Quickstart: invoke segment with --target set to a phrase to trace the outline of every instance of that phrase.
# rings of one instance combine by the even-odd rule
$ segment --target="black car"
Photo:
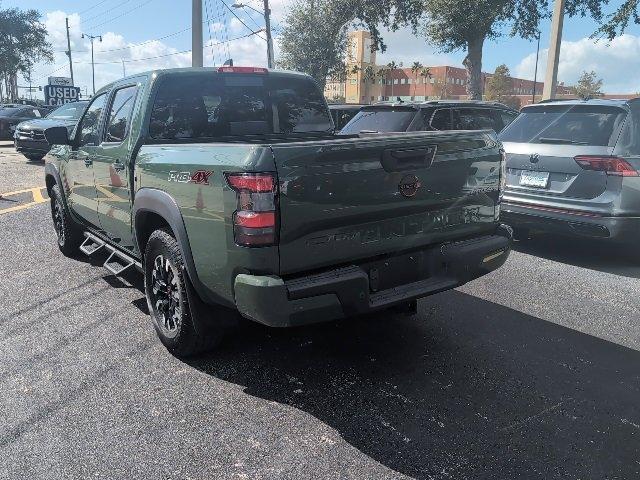
[[[50,109],[25,105],[17,105],[0,109],[0,140],[8,140],[13,139],[15,128],[18,124],[26,120],[41,118],[49,113]]]
[[[49,128],[57,126],[65,126],[71,133],[83,112],[88,102],[86,100],[64,104],[51,112],[44,118],[35,119],[23,122],[17,125],[14,136],[16,150],[21,153],[30,160],[35,161],[41,160],[44,156],[49,151],[50,147],[45,138],[44,131]]]
[[[456,130],[471,130],[492,129],[497,133],[501,131],[518,116],[519,112],[505,105],[494,102],[472,101],[457,101],[441,100],[441,101],[381,103],[361,108],[356,116],[341,130],[340,134],[348,134],[394,132]]]
[[[329,104],[329,109],[335,125],[336,131],[340,131],[360,110],[360,109],[366,105],[356,104]]]

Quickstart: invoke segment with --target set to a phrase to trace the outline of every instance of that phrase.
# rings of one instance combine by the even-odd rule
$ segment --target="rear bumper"
[[[500,220],[515,228],[524,228],[566,235],[577,235],[589,238],[609,239],[623,242],[636,240],[640,234],[640,217],[626,217],[604,216],[578,211],[555,209],[533,206],[526,206],[502,201]]]
[[[434,246],[420,252],[422,264],[428,265],[429,275],[425,279],[379,291],[372,291],[369,271],[359,265],[354,265],[286,281],[278,277],[241,274],[235,278],[235,303],[240,313],[247,318],[274,327],[286,327],[323,322],[379,310],[398,304],[454,288],[497,269],[504,264],[510,253],[512,238],[512,230],[501,224],[495,234],[464,241]]]

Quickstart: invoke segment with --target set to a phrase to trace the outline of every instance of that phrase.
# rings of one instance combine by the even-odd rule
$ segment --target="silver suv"
[[[517,230],[541,230],[559,233],[625,241],[637,240],[640,232],[640,99],[628,100],[578,100],[549,102],[525,107],[518,118],[499,135],[507,155],[506,187],[502,205],[502,219]]]

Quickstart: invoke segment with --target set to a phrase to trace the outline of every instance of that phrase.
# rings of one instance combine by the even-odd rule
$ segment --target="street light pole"
[[[548,57],[546,76],[544,87],[543,96],[544,100],[554,99],[556,96],[558,67],[562,37],[564,14],[565,0],[555,0],[551,32],[551,36]]]
[[[192,67],[203,67],[203,37],[202,0],[192,0]]]
[[[96,36],[82,33],[81,39],[86,37],[90,39],[91,47],[91,55],[92,73],[93,91],[93,95],[95,95],[95,74],[94,51],[94,39],[98,38],[101,43],[102,41],[102,36],[98,35]]]

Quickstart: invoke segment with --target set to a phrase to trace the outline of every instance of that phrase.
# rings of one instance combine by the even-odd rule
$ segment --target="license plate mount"
[[[522,186],[525,186],[539,188],[547,188],[549,181],[549,172],[531,171],[526,171],[526,170],[521,173],[519,184]]]

